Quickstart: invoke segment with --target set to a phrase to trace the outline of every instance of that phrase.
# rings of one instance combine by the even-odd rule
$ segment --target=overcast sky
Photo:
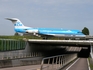
[[[14,35],[14,33],[15,33],[13,24],[9,21],[4,19],[8,17],[11,18],[16,18],[20,19],[23,24],[27,26],[36,27],[54,28],[58,28],[71,29],[76,29],[81,31],[84,27],[86,27],[90,30],[90,34],[93,35],[93,0],[0,0],[0,35]]]

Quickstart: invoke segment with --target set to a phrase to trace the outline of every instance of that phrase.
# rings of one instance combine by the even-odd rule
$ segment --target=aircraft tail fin
[[[13,23],[15,27],[23,27],[24,26],[20,20],[16,18],[5,18],[8,20],[12,21],[12,23]]]

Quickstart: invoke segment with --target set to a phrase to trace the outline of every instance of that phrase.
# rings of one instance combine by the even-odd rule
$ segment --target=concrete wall
[[[12,58],[13,60],[14,57],[18,58],[16,57],[22,58],[23,56],[23,58],[27,56],[34,57],[32,56],[37,57],[42,57],[42,54],[41,53],[34,50],[33,47],[37,47],[33,45],[33,44],[29,46],[29,43],[27,41],[25,49],[21,50],[9,51],[4,52],[0,52],[0,60],[4,58]]]
[[[26,45],[25,49],[21,50],[9,51],[4,52],[0,52],[0,68],[4,67],[8,67],[15,66],[27,65],[40,64],[42,59],[42,54],[33,50],[32,47],[35,47],[33,45],[29,46],[29,43],[26,43]]]
[[[42,57],[35,57],[33,58],[28,58],[20,59],[8,60],[0,60],[0,68],[2,68],[5,67],[3,68],[8,67],[21,66],[28,65],[36,65],[41,64]]]

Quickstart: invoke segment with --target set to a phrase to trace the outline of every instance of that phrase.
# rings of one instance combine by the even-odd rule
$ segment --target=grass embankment
[[[31,39],[41,39],[41,37],[31,36],[0,36],[0,39],[24,39],[22,38]]]
[[[32,36],[0,36],[0,39],[15,39],[22,40],[23,38],[30,39],[43,39],[43,37],[39,37],[31,35]],[[59,37],[61,38],[55,37],[47,37],[48,41],[49,39],[54,40],[63,40],[64,38]]]
[[[93,70],[93,62],[92,58],[89,57],[88,59],[89,61],[89,65],[91,70]]]

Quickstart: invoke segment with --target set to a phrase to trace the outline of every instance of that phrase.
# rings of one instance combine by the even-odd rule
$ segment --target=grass
[[[29,36],[0,36],[0,39],[12,39],[23,40],[23,38],[30,39],[43,39],[43,37],[39,37],[31,35]],[[59,37],[61,38],[55,37],[48,37],[48,39],[57,40],[63,40],[65,38]]]
[[[32,36],[0,36],[0,39],[24,39],[22,38],[31,39],[42,39],[40,37]]]
[[[93,62],[92,58],[89,57],[88,59],[89,61],[89,65],[91,69],[92,70],[93,70]]]

